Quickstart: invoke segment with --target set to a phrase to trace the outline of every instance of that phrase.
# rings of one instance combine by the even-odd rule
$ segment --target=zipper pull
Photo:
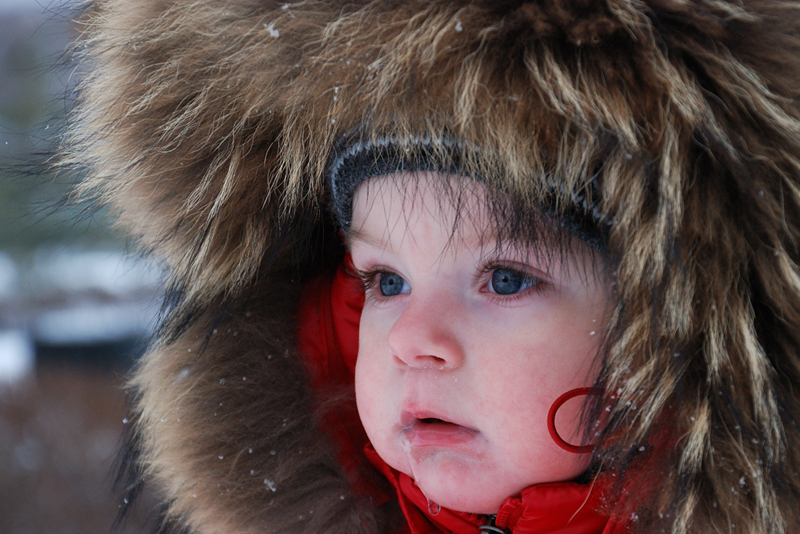
[[[495,525],[496,515],[489,515],[487,524],[480,526],[479,528],[482,534],[511,534],[510,531],[500,528]]]

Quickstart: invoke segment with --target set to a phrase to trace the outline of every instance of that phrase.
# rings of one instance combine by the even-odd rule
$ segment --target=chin
[[[415,481],[423,493],[429,500],[438,504],[443,507],[454,511],[478,514],[494,514],[511,494],[506,495],[503,491],[487,491],[487,484],[467,475],[463,467],[456,472],[443,472],[439,469],[432,472],[427,472],[423,469],[417,469]]]
[[[479,484],[465,490],[464,487],[453,488],[444,486],[445,487],[426,488],[424,484],[419,487],[429,500],[438,504],[443,507],[454,511],[487,515],[497,513],[500,507],[508,496],[500,497],[487,496],[482,490]]]

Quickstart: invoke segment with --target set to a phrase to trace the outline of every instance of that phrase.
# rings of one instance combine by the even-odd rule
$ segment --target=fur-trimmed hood
[[[461,140],[463,168],[529,206],[589,203],[608,226],[607,251],[617,289],[607,355],[598,385],[616,396],[606,435],[615,437],[596,453],[602,467],[632,481],[657,477],[658,491],[634,510],[645,532],[800,532],[800,404],[800,108],[800,2],[779,0],[376,1],[152,0],[97,0],[84,13],[85,32],[75,49],[87,69],[63,144],[61,166],[87,172],[80,192],[112,206],[122,228],[168,267],[169,306],[158,337],[135,370],[134,441],[141,473],[162,492],[169,528],[188,533],[312,532],[375,532],[381,516],[353,493],[333,450],[317,429],[306,378],[294,346],[294,310],[303,280],[339,261],[343,254],[324,173],[336,142],[354,131],[408,143],[420,138]],[[675,445],[653,471],[644,471],[646,446],[664,415],[674,426]]]

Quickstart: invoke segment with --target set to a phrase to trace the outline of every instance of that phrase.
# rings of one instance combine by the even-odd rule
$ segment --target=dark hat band
[[[352,201],[356,190],[361,183],[373,177],[403,172],[435,172],[458,175],[462,174],[460,162],[461,144],[447,140],[439,140],[433,141],[429,138],[413,138],[404,142],[392,137],[380,137],[369,141],[359,139],[349,142],[345,141],[339,144],[339,149],[334,151],[327,173],[332,192],[333,206],[340,224],[346,233],[349,229],[352,217]]]
[[[340,225],[346,234],[349,230],[352,219],[352,203],[355,192],[361,183],[374,177],[397,173],[434,172],[452,175],[465,175],[462,164],[463,143],[449,139],[411,138],[402,142],[395,137],[380,137],[368,140],[360,137],[348,136],[335,147],[328,166],[327,175],[331,190],[333,209]],[[607,249],[608,224],[594,206],[590,205],[583,193],[575,194],[570,208],[557,210],[554,202],[541,205],[542,211],[559,222],[565,228],[603,254]],[[471,177],[482,183],[486,180],[470,172]],[[596,177],[593,181],[593,188],[598,189]]]

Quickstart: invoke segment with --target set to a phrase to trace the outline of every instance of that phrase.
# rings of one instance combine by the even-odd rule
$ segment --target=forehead
[[[416,240],[430,235],[434,231],[448,233],[448,246],[463,245],[479,248],[487,252],[513,251],[535,256],[538,263],[558,260],[562,264],[566,257],[593,255],[589,247],[541,210],[526,209],[505,194],[491,190],[473,178],[428,172],[398,173],[376,177],[361,183],[353,197],[353,220],[346,238],[349,249],[357,242],[384,248],[408,239]]]
[[[445,228],[451,229],[452,238],[460,240],[474,240],[492,232],[493,226],[487,206],[486,188],[474,180],[462,177],[423,172],[419,173],[399,173],[376,177],[362,183],[357,189],[353,198],[353,218],[347,238],[348,242],[363,241],[375,244],[393,239],[412,237],[416,231],[431,232],[431,222],[440,229]]]

